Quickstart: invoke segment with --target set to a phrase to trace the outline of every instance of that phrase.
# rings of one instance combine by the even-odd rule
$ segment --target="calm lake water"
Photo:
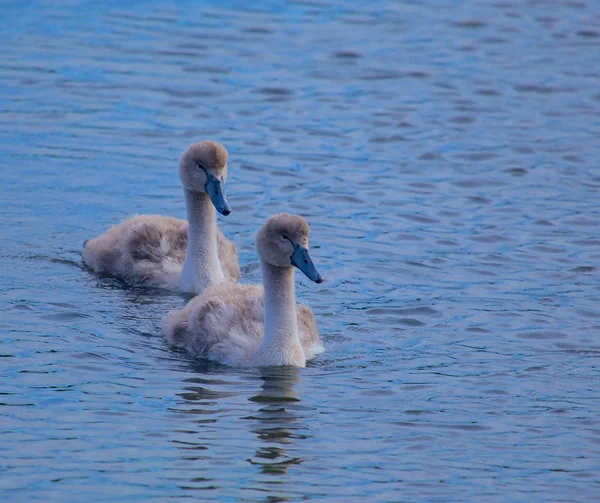
[[[0,120],[1,243],[0,324],[0,490],[2,502],[81,502],[177,501],[552,502],[600,501],[600,48],[600,4],[593,1],[334,1],[73,2],[1,1]],[[218,220],[224,233],[238,244],[244,283],[261,281],[252,236],[267,216],[282,211],[300,213],[310,221],[313,258],[327,282],[316,286],[297,273],[297,296],[312,307],[327,351],[305,369],[241,370],[198,361],[167,347],[160,333],[160,317],[188,300],[182,294],[126,288],[117,281],[93,276],[81,266],[81,243],[134,213],[186,214],[176,169],[181,150],[202,138],[220,141],[230,150],[228,192],[234,213]]]

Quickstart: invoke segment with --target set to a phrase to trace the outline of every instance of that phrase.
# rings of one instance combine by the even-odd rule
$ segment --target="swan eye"
[[[283,239],[288,240],[289,240],[289,238],[287,234],[285,232],[282,236]]]

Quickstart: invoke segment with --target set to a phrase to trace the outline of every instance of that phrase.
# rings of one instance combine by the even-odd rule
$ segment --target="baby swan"
[[[227,150],[217,142],[203,141],[192,145],[183,154],[179,163],[179,174],[184,190],[188,221],[157,215],[138,215],[128,219],[99,236],[84,243],[83,260],[95,272],[115,276],[130,284],[148,286],[198,293],[210,286],[229,280],[236,280],[240,273],[235,245],[226,239],[217,227],[215,208],[225,216],[232,211],[223,190],[227,175]]]
[[[308,225],[303,217],[286,214],[279,214],[269,218],[256,234],[256,248],[260,258],[264,287],[239,284],[222,284],[212,287],[190,301],[184,309],[168,313],[163,321],[163,331],[169,343],[187,350],[195,356],[208,358],[228,365],[249,366],[274,366],[289,365],[304,367],[308,359],[323,351],[313,314],[307,306],[302,305],[296,306],[294,288],[294,266],[301,270],[308,278],[318,283],[324,281],[309,256]]]

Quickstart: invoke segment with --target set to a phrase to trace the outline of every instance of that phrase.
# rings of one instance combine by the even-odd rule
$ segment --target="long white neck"
[[[186,254],[179,282],[181,291],[198,293],[210,286],[224,281],[224,276],[222,270],[218,253],[216,211],[207,194],[192,192],[184,188],[188,221],[189,227]]]
[[[277,267],[261,262],[264,291],[264,336],[256,358],[259,365],[288,365],[305,366],[306,359],[300,342],[297,323],[294,287],[294,271],[293,267],[283,268]]]

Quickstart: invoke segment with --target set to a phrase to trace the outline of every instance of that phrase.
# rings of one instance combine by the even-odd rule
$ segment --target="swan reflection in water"
[[[290,465],[302,463],[303,459],[290,453],[296,441],[307,438],[307,429],[301,422],[304,408],[300,403],[300,399],[294,388],[300,377],[301,369],[294,367],[270,367],[260,369],[262,384],[260,392],[248,400],[259,404],[258,410],[251,415],[243,418],[257,423],[251,430],[265,444],[256,451],[255,456],[247,460],[252,464],[260,466],[262,473],[269,474],[284,474]]]
[[[286,498],[275,494],[285,490],[284,484],[293,484],[293,480],[289,479],[288,467],[304,462],[298,442],[309,437],[309,429],[305,420],[313,411],[303,405],[296,389],[304,369],[293,367],[268,367],[243,371],[232,379],[229,369],[208,361],[196,362],[192,364],[193,375],[184,379],[182,391],[176,392],[180,402],[170,411],[176,413],[172,442],[181,451],[180,460],[171,467],[175,473],[171,480],[179,483],[182,489],[197,489],[221,491],[256,491],[261,494],[268,494],[269,501],[282,501]],[[257,468],[256,477],[239,486],[239,474],[244,471],[241,464],[249,463]],[[248,431],[259,441],[259,446],[248,439]],[[222,484],[225,473],[228,484]],[[260,390],[256,389],[257,379],[260,383]]]

